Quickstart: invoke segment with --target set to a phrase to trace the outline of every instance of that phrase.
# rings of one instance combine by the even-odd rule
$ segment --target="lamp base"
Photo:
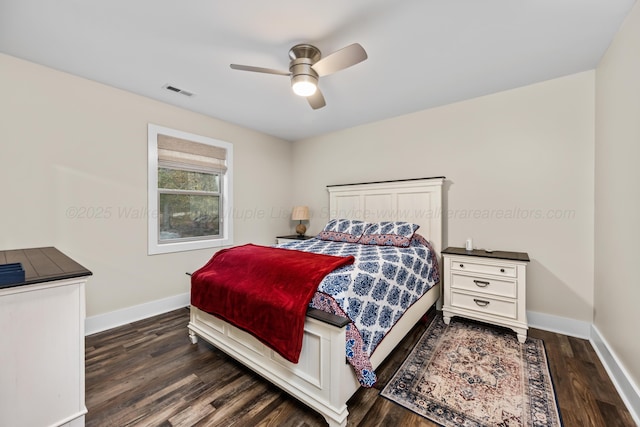
[[[306,227],[304,224],[301,223],[297,225],[295,229],[297,234],[300,236],[304,236],[305,233],[307,228]]]

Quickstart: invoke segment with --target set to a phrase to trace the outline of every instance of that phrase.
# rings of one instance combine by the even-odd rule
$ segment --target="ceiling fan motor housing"
[[[321,57],[321,53],[319,49],[312,45],[308,44],[299,44],[292,47],[289,52],[289,57],[293,60],[305,58],[310,60],[312,64],[318,61]]]
[[[321,58],[321,51],[314,46],[307,44],[300,44],[291,48],[289,52],[289,56],[292,60],[289,69],[292,77],[291,79],[292,85],[302,81],[310,82],[317,86],[318,82],[318,73],[311,66]]]

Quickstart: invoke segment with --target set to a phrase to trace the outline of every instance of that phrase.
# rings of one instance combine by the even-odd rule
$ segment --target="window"
[[[232,163],[233,151],[230,143],[149,124],[148,129],[148,223],[149,231],[148,254],[155,254],[232,245],[232,213]]]

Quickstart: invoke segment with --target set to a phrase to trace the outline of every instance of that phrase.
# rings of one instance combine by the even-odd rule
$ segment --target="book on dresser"
[[[443,315],[445,323],[449,324],[451,317],[458,316],[509,328],[516,332],[518,340],[523,343],[526,339],[528,327],[526,313],[526,270],[529,259],[528,253],[520,252],[473,250],[469,251],[464,248],[449,247],[441,252],[444,266],[443,289],[444,298]]]

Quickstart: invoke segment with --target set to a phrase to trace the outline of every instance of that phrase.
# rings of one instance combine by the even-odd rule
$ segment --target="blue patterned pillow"
[[[339,219],[334,219],[329,221],[322,231],[319,233],[318,238],[323,240],[354,243],[358,241],[362,235],[368,223],[359,220]]]
[[[369,224],[361,238],[359,239],[358,243],[370,245],[408,247],[415,232],[419,227],[419,225],[407,222],[397,221],[394,222],[387,221]]]

